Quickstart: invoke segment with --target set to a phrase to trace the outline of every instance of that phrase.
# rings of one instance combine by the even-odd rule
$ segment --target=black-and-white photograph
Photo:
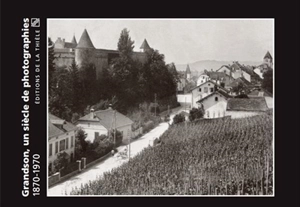
[[[48,71],[47,90],[47,126],[48,196],[228,196],[274,196],[274,85],[274,19],[104,19],[49,19],[47,21],[47,67]]]

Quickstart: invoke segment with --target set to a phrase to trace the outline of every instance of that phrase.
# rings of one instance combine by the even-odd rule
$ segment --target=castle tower
[[[272,68],[273,66],[273,59],[270,53],[269,52],[268,50],[266,54],[264,57],[264,62],[268,64],[268,66]]]
[[[140,48],[142,51],[143,52],[145,52],[151,49],[146,39],[145,38]]]
[[[85,28],[78,43],[75,49],[75,60],[79,67],[81,67],[83,63],[93,63],[95,59],[95,52],[96,50],[92,42],[86,29]],[[74,38],[75,40],[75,37]],[[73,40],[72,41],[73,43]]]
[[[188,79],[188,81],[191,77],[191,73],[190,69],[189,64],[187,64],[186,73],[186,79]]]
[[[77,46],[77,42],[74,34],[71,42],[71,43]]]

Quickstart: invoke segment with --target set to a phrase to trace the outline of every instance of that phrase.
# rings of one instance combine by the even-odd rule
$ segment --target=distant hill
[[[198,61],[193,63],[189,63],[190,68],[193,73],[194,70],[194,72],[198,71],[199,75],[206,69],[209,70],[214,69],[212,70],[216,70],[218,69],[223,65],[233,64],[231,63],[234,61],[226,61],[208,60],[201,60],[203,61]],[[261,61],[256,61],[258,62],[252,61],[237,61],[241,64],[255,66],[259,65],[263,62]],[[185,71],[186,69],[187,64],[175,64],[177,71]]]

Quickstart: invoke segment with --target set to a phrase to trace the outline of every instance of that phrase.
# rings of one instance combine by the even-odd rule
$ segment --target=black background
[[[123,3],[102,1],[83,1],[79,2],[53,1],[46,2],[42,1],[25,1],[19,2],[3,1],[1,9],[1,152],[1,203],[4,207],[9,206],[38,206],[45,205],[59,206],[68,205],[72,206],[93,205],[113,205],[117,202],[122,205],[132,205],[133,198],[101,198],[97,197],[63,198],[46,197],[46,128],[46,18],[70,18],[74,17],[81,18],[121,17],[182,18],[275,18],[275,62],[276,66],[275,105],[276,110],[275,117],[275,198],[249,198],[239,197],[231,198],[227,197],[221,198],[208,197],[192,198],[147,198],[147,203],[142,199],[134,200],[137,205],[151,204],[151,202],[164,200],[164,205],[187,205],[186,201],[193,202],[189,205],[206,205],[215,206],[219,205],[240,206],[270,206],[274,205],[299,206],[300,185],[299,178],[299,130],[300,126],[299,117],[299,63],[300,59],[299,48],[299,17],[299,3],[277,3],[273,1],[267,2],[241,1],[234,3],[221,3],[214,1],[192,4],[185,1],[168,3],[144,1],[134,2],[124,1]],[[37,17],[41,18],[41,54],[42,64],[41,68],[42,82],[41,87],[42,100],[39,107],[31,103],[30,116],[30,143],[31,155],[38,152],[41,156],[41,195],[37,197],[30,196],[24,199],[21,194],[22,186],[22,154],[24,150],[22,143],[21,112],[23,104],[21,97],[22,90],[21,79],[23,75],[22,70],[22,25],[25,17]],[[34,91],[30,90],[32,96]],[[31,70],[31,79],[33,74]]]

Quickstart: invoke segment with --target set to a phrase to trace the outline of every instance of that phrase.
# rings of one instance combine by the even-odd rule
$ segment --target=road
[[[112,169],[117,167],[128,161],[128,158],[123,158],[117,154],[104,160],[92,167],[88,169],[84,172],[73,177],[66,181],[48,189],[48,196],[59,196],[69,194],[73,188],[78,187],[90,181],[95,180],[100,177],[104,172],[108,172]],[[169,128],[169,124],[165,122],[160,124],[155,128],[135,141],[131,143],[130,157],[132,157],[136,155],[145,148],[153,145],[153,140],[161,135]],[[183,107],[179,107],[172,110],[171,118],[170,123],[172,123],[173,117],[178,113],[183,110]],[[119,153],[129,146],[122,146],[118,147]]]

